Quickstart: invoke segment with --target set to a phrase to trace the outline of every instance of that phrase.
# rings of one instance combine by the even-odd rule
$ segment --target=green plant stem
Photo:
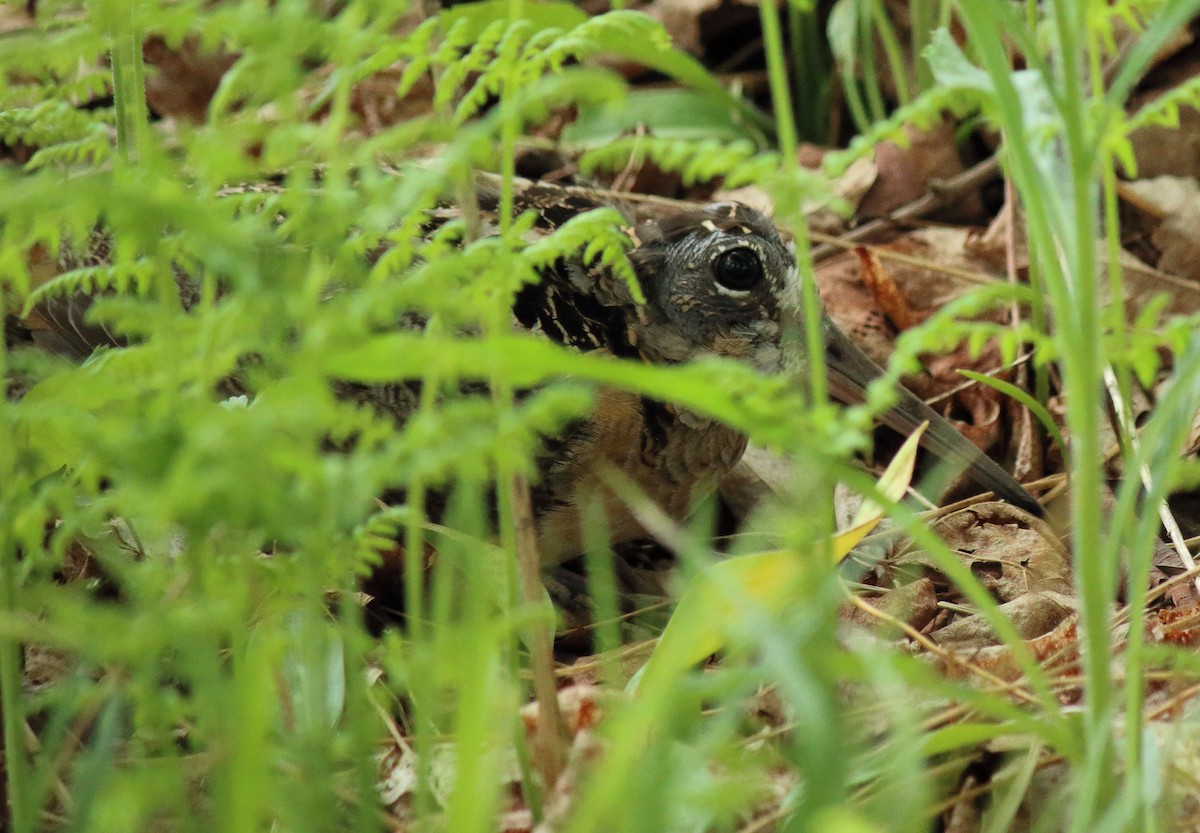
[[[538,609],[542,600],[541,567],[528,482],[522,474],[500,467],[498,485],[498,496],[502,544],[516,566],[520,602],[531,609]],[[554,674],[553,635],[544,618],[531,615],[526,636],[529,646],[534,695],[539,707],[539,717],[535,740],[535,761],[545,789],[552,790],[563,768],[562,744],[560,740],[562,721],[558,707],[556,678]],[[501,131],[501,183],[500,224],[501,236],[506,237],[511,229],[514,201],[515,153],[519,125],[516,108],[519,91],[516,45],[513,40],[512,53],[501,58],[508,61],[502,103],[504,110]],[[511,386],[498,378],[493,382],[495,395],[506,410],[514,407]],[[523,0],[510,0],[508,10],[510,26],[523,17]],[[534,797],[530,806],[541,806],[540,797]],[[536,791],[535,785],[527,783],[527,791]]]
[[[1098,309],[1100,305],[1096,251],[1097,228],[1094,137],[1087,128],[1089,92],[1084,79],[1080,34],[1087,29],[1083,4],[1056,0],[1053,9],[1058,46],[1058,83],[1062,92],[1065,147],[1070,175],[1068,231],[1059,242],[1067,251],[1069,267],[1068,304],[1055,307],[1064,335],[1062,365],[1068,389],[1067,424],[1074,447],[1071,460],[1072,492],[1072,541],[1075,553],[1076,590],[1081,606],[1084,651],[1083,658],[1086,697],[1084,745],[1090,777],[1085,777],[1072,823],[1073,831],[1092,830],[1114,790],[1112,727],[1114,694],[1110,679],[1112,598],[1115,587],[1115,562],[1102,556],[1106,524],[1101,507],[1103,452],[1100,441],[1103,352],[1090,347],[1102,343]]]
[[[937,17],[935,7],[936,0],[914,0],[910,3],[911,25],[911,34],[910,49],[915,61],[917,92],[921,92],[931,89],[933,85],[932,71],[927,62],[920,57],[930,42],[931,35],[935,27]]]
[[[31,811],[31,779],[24,747],[24,712],[22,696],[21,644],[13,638],[6,636],[0,639],[0,711],[2,718],[7,806],[7,829],[15,833],[31,833],[34,827]],[[14,511],[9,502],[21,491],[11,491],[20,487],[15,481],[18,471],[14,443],[4,442],[0,447],[0,509],[0,612],[10,616],[16,609],[18,578],[17,548],[10,525]],[[0,424],[11,438],[8,397],[0,399]],[[0,378],[8,380],[8,352],[4,343],[0,342]],[[0,288],[0,302],[7,301],[5,289]]]
[[[810,405],[814,410],[828,408],[829,390],[824,351],[825,340],[822,322],[823,312],[813,269],[807,227],[803,214],[803,200],[796,186],[797,160],[797,143],[792,104],[785,67],[783,43],[776,6],[768,0],[760,0],[759,9],[780,151],[782,175],[780,193],[776,197],[777,221],[787,225],[793,232],[800,296],[801,334],[784,332],[783,337],[789,348],[801,351],[805,362],[798,372],[807,375],[806,380],[794,379],[798,386],[807,381]],[[816,535],[809,536],[824,543],[817,559],[826,566],[833,562],[827,545],[833,513],[833,490],[822,485],[832,483],[825,471],[826,478],[817,477],[816,499],[808,508],[808,517],[815,525]]]
[[[870,122],[862,128],[886,118],[886,108],[882,94],[875,57],[874,32],[871,19],[873,0],[858,0],[857,29],[860,59],[862,68],[862,82],[869,110],[868,115]]]
[[[775,113],[778,146],[782,156],[782,167],[786,173],[795,169],[797,140],[791,94],[789,87],[782,36],[777,5],[766,0],[759,0],[760,20],[765,46],[773,109]]]
[[[792,116],[792,105],[784,59],[784,49],[777,8],[767,0],[760,0],[759,8],[766,52],[773,107],[775,111],[782,169],[785,177],[794,174],[796,167],[797,136]],[[828,385],[824,362],[824,343],[821,328],[821,308],[813,274],[806,227],[798,215],[791,224],[795,237],[798,273],[802,276],[801,282],[804,344],[812,403],[824,403],[828,401]],[[793,207],[799,215],[799,199],[795,206],[786,206],[784,211]]]
[[[1022,24],[1010,8],[1001,5],[968,3],[958,6],[973,46],[994,87],[997,117],[1005,135],[1004,153],[1010,173],[1024,203],[1031,255],[1055,314],[1055,337],[1063,355],[1063,372],[1069,395],[1067,427],[1073,443],[1071,521],[1076,562],[1076,585],[1081,604],[1081,626],[1085,648],[1085,688],[1087,700],[1082,737],[1064,734],[1067,746],[1059,750],[1077,764],[1092,768],[1093,775],[1112,762],[1109,726],[1105,719],[1112,697],[1107,673],[1111,580],[1099,555],[1101,543],[1099,417],[1101,404],[1100,363],[1096,348],[1100,341],[1095,310],[1097,306],[1092,151],[1085,139],[1086,102],[1080,97],[1077,72],[1070,71],[1053,97],[1066,130],[1062,146],[1070,185],[1064,186],[1040,164],[1027,134],[1022,101],[1012,78],[1012,68],[998,32],[1018,33]],[[1086,825],[1094,816],[1094,800],[1086,799],[1072,823]],[[1088,788],[1093,797],[1102,793],[1093,782]],[[1070,37],[1058,49],[1075,49]],[[1043,73],[1045,83],[1052,88],[1056,81]]]
[[[119,157],[126,163],[136,160],[144,140],[144,133],[147,120],[141,33],[136,27],[131,26],[113,34],[111,53],[114,87],[113,92],[117,115],[117,148]]]
[[[901,105],[908,103],[911,99],[904,55],[897,35],[890,19],[880,0],[872,0],[871,5],[871,17],[874,21],[889,69],[895,82],[898,101]],[[887,114],[883,113],[881,118]]]
[[[799,138],[816,143],[827,143],[829,139],[829,99],[831,71],[827,57],[827,47],[822,37],[819,14],[817,8],[803,9],[797,3],[787,3],[788,28],[793,62],[794,88],[799,104],[796,115]]]
[[[13,833],[30,833],[34,829],[29,801],[32,797],[30,780],[24,744],[24,711],[21,700],[21,645],[9,636],[0,640],[0,710],[3,714],[4,758],[6,781],[8,828]],[[0,526],[0,611],[7,613],[14,611],[16,602],[16,575],[17,563],[15,549],[6,528]]]
[[[1140,808],[1145,818],[1141,829],[1151,829],[1152,817],[1144,790],[1145,748],[1143,733],[1146,721],[1144,712],[1146,659],[1144,654],[1146,631],[1145,613],[1150,585],[1149,575],[1160,523],[1154,509],[1163,504],[1174,482],[1172,471],[1179,463],[1179,450],[1186,442],[1200,398],[1200,336],[1193,336],[1176,363],[1175,375],[1146,426],[1139,443],[1132,444],[1130,471],[1152,471],[1155,477],[1145,484],[1145,494],[1140,496],[1143,484],[1137,476],[1129,476],[1118,490],[1112,535],[1130,554],[1127,584],[1129,628],[1125,653],[1125,725],[1123,751],[1123,776],[1135,808]],[[1142,509],[1138,512],[1139,497]]]

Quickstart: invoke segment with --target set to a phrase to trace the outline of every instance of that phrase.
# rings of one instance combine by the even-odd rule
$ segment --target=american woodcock
[[[773,224],[760,213],[739,204],[722,203],[672,214],[635,225],[636,248],[629,254],[645,296],[643,305],[635,302],[624,280],[574,261],[560,261],[517,295],[512,311],[518,324],[572,348],[654,363],[674,364],[710,354],[746,362],[765,374],[804,364],[785,347],[785,332],[801,325],[799,278],[793,257]],[[542,561],[552,564],[581,553],[580,506],[588,494],[602,502],[613,544],[646,535],[634,513],[603,481],[618,472],[674,519],[682,522],[696,502],[713,493],[742,457],[747,441],[738,431],[688,410],[622,390],[599,389],[594,410],[549,444],[533,494]],[[918,398],[897,384],[898,402],[881,418],[889,427],[906,434],[928,420],[923,443],[931,452],[1000,497],[1037,515],[1042,508],[1009,474]],[[820,321],[831,392],[844,403],[860,401],[867,384],[884,373],[824,315]],[[40,310],[40,323],[77,355],[114,340],[104,331],[85,325],[79,296]],[[522,206],[535,209],[544,228],[601,203],[559,189],[535,186],[522,194]],[[353,387],[357,396],[402,420],[417,398],[410,386],[392,385],[376,388]],[[182,293],[187,294],[189,281],[176,275]]]
[[[636,305],[621,280],[589,273],[578,264],[564,263],[519,294],[513,310],[520,323],[566,345],[656,363],[676,363],[711,354],[740,360],[771,374],[804,364],[785,347],[786,328],[801,328],[800,292],[795,260],[771,221],[744,205],[725,203],[680,212],[637,226],[631,258],[647,301]],[[741,459],[747,439],[729,427],[666,403],[616,390],[600,390],[593,415],[570,431],[561,453],[548,468],[539,487],[539,536],[543,559],[552,562],[580,552],[578,508],[582,494],[595,494],[603,499],[612,541],[619,542],[645,534],[629,509],[599,481],[604,466],[620,472],[675,519],[682,520],[696,501],[712,493]],[[898,402],[882,417],[885,425],[907,434],[929,421],[923,442],[931,452],[1000,497],[1037,515],[1043,509],[1017,481],[916,396],[897,384]],[[831,392],[844,403],[861,402],[867,384],[885,373],[822,314],[821,327]]]

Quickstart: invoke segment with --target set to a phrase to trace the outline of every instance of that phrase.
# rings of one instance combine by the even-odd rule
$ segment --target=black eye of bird
[[[713,262],[714,277],[721,286],[734,291],[746,291],[752,288],[764,278],[763,265],[757,253],[752,249],[745,247],[738,247],[720,253]]]

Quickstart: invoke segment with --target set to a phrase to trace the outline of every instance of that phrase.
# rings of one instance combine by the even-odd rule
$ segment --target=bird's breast
[[[600,389],[593,415],[569,439],[565,452],[546,474],[542,487],[551,497],[539,516],[539,542],[544,563],[557,563],[583,552],[581,529],[582,508],[590,503],[601,509],[609,541],[615,544],[647,534],[628,498],[640,493],[675,522],[683,522],[697,501],[711,495],[746,450],[746,437],[736,431],[704,417],[622,391]]]

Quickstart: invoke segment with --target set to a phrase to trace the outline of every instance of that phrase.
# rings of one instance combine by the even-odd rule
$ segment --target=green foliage
[[[507,3],[460,8],[396,35],[402,9],[351,1],[326,14],[303,3],[134,5],[125,16],[110,5],[52,17],[42,58],[22,39],[3,56],[2,140],[38,148],[24,171],[3,170],[0,255],[5,309],[16,314],[81,293],[101,293],[87,317],[128,342],[75,366],[22,349],[2,358],[27,393],[0,406],[3,429],[0,544],[0,673],[14,831],[31,831],[48,809],[61,760],[70,759],[68,823],[89,830],[206,826],[218,818],[239,829],[379,828],[372,752],[386,733],[377,705],[403,701],[421,761],[431,761],[442,732],[463,744],[455,763],[464,792],[445,798],[447,818],[489,820],[496,807],[496,755],[511,748],[530,612],[512,603],[510,552],[494,543],[487,490],[514,472],[532,477],[543,441],[589,408],[595,383],[671,400],[739,426],[779,449],[817,441],[831,460],[855,442],[811,417],[788,385],[719,360],[673,370],[584,356],[506,332],[512,295],[558,258],[574,258],[610,269],[639,297],[620,217],[610,209],[582,214],[547,236],[521,216],[504,230],[474,227],[470,214],[434,221],[427,212],[472,193],[474,169],[494,166],[505,120],[538,121],[554,106],[618,101],[625,85],[611,72],[577,63],[598,52],[624,54],[689,82],[711,102],[763,127],[765,121],[670,46],[660,26],[630,12],[586,18],[568,4],[530,6],[521,20],[507,20]],[[108,49],[144,35],[238,54],[201,125],[174,122],[169,132],[139,123],[139,77],[114,65],[118,81],[104,83]],[[399,536],[415,553],[435,544],[440,561],[423,600],[427,622],[377,643],[364,634],[357,586]],[[369,134],[354,122],[354,86],[400,60],[399,95],[417,96],[421,77],[434,79],[431,113]],[[74,670],[37,698],[21,696],[18,644],[61,652]],[[420,406],[402,426],[351,396],[353,383],[407,385]],[[53,579],[68,553],[83,553],[95,579],[59,586]],[[29,761],[15,741],[34,715],[52,726]],[[79,100],[112,90],[115,108],[80,109]],[[417,805],[433,813],[432,778],[423,778]],[[93,730],[77,756],[68,726]],[[431,524],[422,494],[447,505]],[[736,798],[727,792],[711,813],[728,817]],[[368,688],[362,670],[376,665],[387,674]],[[380,507],[385,494],[416,497],[398,506]],[[514,83],[513,108],[492,105]]]
[[[1161,33],[1149,3],[1119,3],[1087,20],[1023,21],[1005,8],[963,4],[970,56],[943,33],[931,36],[929,86],[887,117],[877,89],[861,88],[862,136],[813,174],[769,147],[777,126],[675,48],[657,22],[625,10],[588,18],[571,3],[482,3],[455,7],[414,25],[403,3],[41,3],[35,31],[4,34],[0,60],[0,141],[37,148],[24,170],[0,169],[0,280],[6,313],[100,291],[88,317],[128,342],[75,365],[23,347],[0,353],[0,368],[22,394],[0,402],[0,694],[12,830],[24,833],[64,818],[71,829],[381,829],[373,754],[398,718],[417,753],[416,817],[455,830],[489,829],[502,802],[498,773],[515,745],[538,604],[517,604],[513,562],[504,484],[514,473],[533,477],[543,443],[589,409],[600,386],[663,399],[746,432],[753,441],[804,461],[800,498],[756,520],[752,533],[798,551],[828,532],[822,497],[836,475],[871,493],[870,479],[845,467],[885,391],[841,417],[806,401],[793,378],[768,378],[729,360],[662,368],[573,352],[508,329],[512,296],[560,257],[602,265],[639,293],[616,212],[590,211],[546,235],[524,214],[482,227],[472,209],[476,170],[502,168],[504,140],[562,105],[601,115],[624,102],[653,107],[592,57],[632,59],[684,85],[677,113],[704,111],[729,134],[622,136],[583,155],[585,173],[647,159],[692,181],[762,185],[786,218],[828,195],[827,178],[908,126],[979,113],[1004,133],[1004,160],[1029,210],[1035,288],[994,287],[954,303],[901,341],[894,368],[909,369],[922,351],[995,340],[1008,361],[1032,347],[1037,367],[1060,361],[1066,371],[1077,543],[1096,556],[1079,587],[1090,659],[1083,717],[1061,710],[1052,684],[982,584],[908,511],[896,519],[1010,645],[1022,695],[954,683],[887,647],[844,646],[836,630],[843,588],[827,563],[805,570],[785,611],[748,609],[721,670],[669,680],[652,700],[608,703],[610,740],[594,770],[578,782],[571,830],[732,828],[787,774],[796,786],[786,805],[798,829],[928,830],[935,755],[968,757],[977,742],[1031,738],[1065,761],[1072,790],[1110,781],[1110,717],[1119,707],[1104,668],[1117,551],[1129,553],[1132,576],[1148,572],[1158,497],[1196,476],[1176,455],[1198,397],[1194,319],[1163,321],[1153,304],[1130,327],[1095,313],[1095,186],[1138,125],[1169,121],[1197,92],[1187,84],[1127,119],[1111,102],[1093,101],[1057,60],[1082,30],[1098,50],[1113,15],[1136,20],[1151,47]],[[1110,531],[1099,535],[1098,452],[1084,437],[1105,362],[1146,382],[1161,370],[1159,348],[1183,352],[1168,399],[1126,464],[1161,473],[1142,509],[1134,479],[1122,489]],[[145,124],[139,63],[126,48],[146,36],[234,56],[203,123]],[[416,617],[377,640],[364,629],[359,584],[400,542],[409,553],[438,552],[427,576],[417,556],[405,562]],[[1135,616],[1126,686],[1128,804],[1154,816],[1137,725],[1151,653]],[[838,52],[846,78],[867,75],[876,31],[896,61],[877,3],[858,3]],[[380,71],[395,69],[395,94],[425,112],[391,126],[360,123],[354,95]],[[742,703],[763,684],[774,688],[792,724],[785,736],[747,747]],[[1014,301],[1053,312],[1055,331],[960,320]],[[68,673],[39,690],[22,690],[21,648],[62,657]],[[415,404],[403,425],[358,401],[356,385],[386,385]],[[676,531],[687,571],[713,563],[706,529]],[[1013,74],[996,32],[1027,48],[1029,69]],[[1077,829],[1120,810],[1079,801]],[[940,720],[947,700],[971,716],[968,724]],[[543,786],[526,770],[521,785],[532,807]],[[846,701],[847,689],[863,690],[872,720]],[[1037,759],[1035,745],[1013,770],[1020,785]],[[1013,815],[1016,787],[995,810],[996,825]],[[440,754],[453,762],[453,785],[433,771]],[[26,720],[39,726],[37,750],[25,749]],[[85,571],[83,580],[63,581],[64,563]],[[111,93],[114,107],[79,106]],[[720,705],[703,717],[687,703]]]
[[[899,108],[890,117],[875,122],[864,132],[854,138],[845,150],[832,152],[825,156],[822,163],[823,169],[828,176],[835,177],[841,175],[856,160],[870,155],[881,142],[890,141],[906,147],[908,140],[905,131],[906,126],[927,130],[941,123],[948,118],[964,118],[979,108],[980,97],[972,92],[953,87],[934,87],[907,104]]]
[[[1013,302],[1026,303],[1033,297],[1028,287],[1009,284],[996,284],[964,295],[942,307],[921,326],[903,333],[889,362],[894,371],[901,374],[916,372],[920,365],[918,357],[924,353],[945,353],[966,341],[970,356],[977,358],[988,343],[995,343],[1005,363],[1013,363],[1024,350],[1031,349],[1036,363],[1048,363],[1057,360],[1056,345],[1046,334],[1038,332],[1027,319],[1012,325],[977,319],[982,314],[998,309],[1008,309]]]

